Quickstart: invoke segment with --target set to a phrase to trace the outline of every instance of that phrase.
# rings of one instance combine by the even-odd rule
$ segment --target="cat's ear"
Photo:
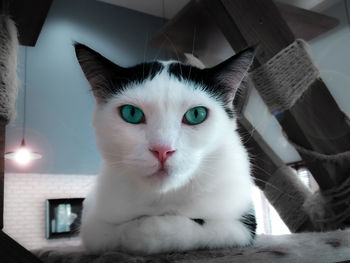
[[[100,103],[105,102],[111,94],[115,92],[115,88],[112,81],[115,75],[119,72],[123,72],[124,68],[120,67],[90,48],[82,44],[76,42],[74,45],[76,56],[81,67],[85,75],[91,86],[92,90],[97,102]]]
[[[210,77],[218,90],[216,91],[222,96],[224,96],[225,101],[228,103],[232,103],[235,95],[242,81],[247,74],[250,67],[253,62],[255,55],[254,47],[250,47],[236,54],[230,58],[215,66],[211,68],[207,69]]]

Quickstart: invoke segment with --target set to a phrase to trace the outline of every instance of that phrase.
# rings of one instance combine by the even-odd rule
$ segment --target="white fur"
[[[98,104],[95,111],[93,123],[99,148],[104,160],[94,191],[90,193],[84,203],[81,237],[86,248],[94,253],[109,250],[123,250],[146,253],[154,253],[175,250],[186,250],[207,247],[211,248],[218,247],[246,245],[251,242],[251,235],[238,219],[249,210],[251,203],[251,187],[250,166],[247,154],[236,131],[236,121],[229,118],[220,103],[199,88],[195,89],[194,84],[179,81],[164,70],[152,80],[148,80],[141,84],[133,85],[114,98],[110,99],[107,104]],[[166,145],[177,150],[166,162],[169,168],[169,174],[165,177],[153,177],[160,165],[155,157],[148,149],[155,145]],[[120,117],[118,106],[132,104],[142,109],[146,118],[146,123],[134,125],[126,122]],[[203,106],[210,110],[208,117],[202,124],[191,126],[181,122],[186,111],[195,106]],[[200,225],[189,218],[200,218],[205,220],[205,225]]]

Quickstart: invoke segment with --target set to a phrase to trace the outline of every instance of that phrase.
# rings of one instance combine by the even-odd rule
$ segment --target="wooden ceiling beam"
[[[48,13],[50,7],[52,3],[52,0],[10,0],[8,6],[9,10],[5,10],[6,13],[7,11],[15,22],[18,30],[19,36],[19,41],[21,45],[28,46],[35,46],[36,42],[38,38]]]
[[[251,43],[245,43],[249,40],[250,36],[245,36],[249,39],[242,39],[241,34],[232,34],[232,32],[240,31],[236,27],[228,13],[220,13],[222,17],[216,17],[217,21],[213,21],[213,17],[209,14],[207,9],[203,8],[200,1],[192,1],[187,5],[156,34],[149,40],[149,45],[156,48],[161,46],[169,51],[174,52],[174,47],[178,48],[184,52],[191,53],[195,50],[195,54],[209,67],[231,56],[233,52],[231,45],[228,43],[239,43],[240,47],[236,47],[239,51]],[[338,19],[303,9],[279,3],[277,7],[282,17],[287,23],[284,27],[285,32],[276,31],[276,36],[288,34],[287,33],[294,36],[290,39],[299,38],[310,40],[336,27],[339,23]],[[261,30],[266,27],[266,20],[264,21],[257,16],[257,20],[256,29],[259,29],[256,34],[264,34]],[[227,29],[222,27],[218,28],[217,23],[226,24],[230,24],[233,28]],[[277,40],[277,42],[269,45],[274,45],[282,40]],[[212,8],[217,9],[218,7],[214,4]],[[245,17],[243,13],[241,17],[244,21]],[[270,21],[272,29],[275,26]],[[266,57],[271,57],[270,55],[265,53]],[[261,6],[257,0],[257,6]],[[269,52],[270,48],[264,51]]]
[[[336,27],[339,23],[338,19],[315,12],[290,5],[276,2],[276,5],[281,13],[282,16],[293,33],[296,38],[300,38],[309,41]]]

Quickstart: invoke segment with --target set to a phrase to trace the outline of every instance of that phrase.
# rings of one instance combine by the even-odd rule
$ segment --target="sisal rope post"
[[[18,42],[17,30],[15,24],[12,19],[8,16],[3,14],[0,14],[0,81],[0,118],[4,120],[7,124],[15,118],[15,104],[18,88],[17,66]]]

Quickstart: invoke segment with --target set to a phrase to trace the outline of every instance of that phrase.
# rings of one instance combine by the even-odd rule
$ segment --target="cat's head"
[[[236,127],[233,106],[233,99],[240,84],[255,57],[252,49],[248,49],[212,68],[200,69],[175,62],[158,62],[144,63],[128,68],[121,67],[108,60],[101,55],[84,45],[76,43],[75,48],[76,54],[83,71],[91,86],[96,102],[96,106],[93,122],[100,152],[106,164],[110,167],[114,167],[118,174],[138,183],[146,184],[156,191],[164,192],[181,187],[198,175],[200,170],[217,158],[221,147],[230,139]]]

